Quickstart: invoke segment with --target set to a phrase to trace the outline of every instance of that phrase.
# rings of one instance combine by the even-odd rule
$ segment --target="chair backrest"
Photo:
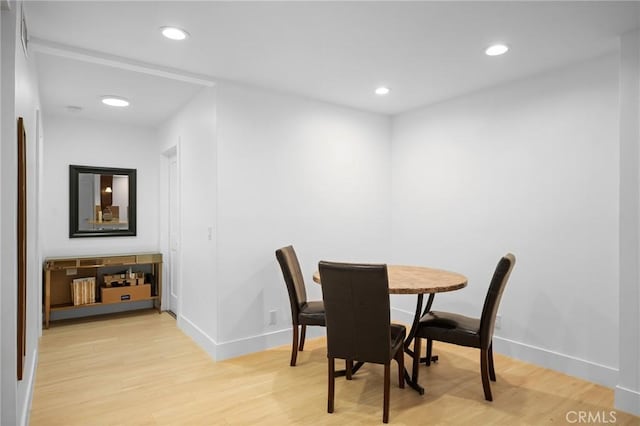
[[[515,262],[515,255],[508,253],[500,259],[497,265],[486,296],[480,321],[480,339],[482,348],[487,348],[491,342],[493,334],[495,321],[500,301]]]
[[[304,280],[296,253],[291,245],[276,250],[276,257],[280,265],[287,288],[291,306],[293,324],[298,324],[298,315],[301,306],[307,302],[306,290]]]
[[[327,332],[327,351],[329,357],[385,364],[392,358],[390,343],[390,313],[387,265],[351,264],[328,262],[323,261],[318,263],[324,303]]]

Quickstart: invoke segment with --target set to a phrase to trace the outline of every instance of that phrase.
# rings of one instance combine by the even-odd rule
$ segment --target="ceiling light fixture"
[[[161,31],[163,36],[172,40],[182,40],[187,39],[189,35],[186,31],[176,27],[171,27],[167,26],[165,27],[161,27]]]
[[[382,86],[375,89],[375,94],[380,96],[387,95],[390,91],[390,89],[386,87]]]
[[[485,54],[489,56],[497,56],[501,55],[505,53],[509,50],[509,47],[503,44],[496,44],[489,47],[485,50]]]
[[[126,99],[121,97],[115,96],[103,96],[102,99],[102,103],[109,106],[116,107],[126,107],[130,105],[130,102]]]

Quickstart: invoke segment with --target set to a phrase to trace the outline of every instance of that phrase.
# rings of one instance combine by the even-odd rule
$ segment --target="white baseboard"
[[[579,358],[504,338],[494,335],[493,342],[494,351],[501,354],[576,377],[611,388],[616,386],[618,379],[618,369]]]
[[[611,388],[616,387],[618,376],[618,369],[575,357],[516,341],[499,337],[494,335],[493,342],[494,351],[497,353],[573,376]],[[408,324],[411,324],[413,320],[413,313],[398,309],[392,307],[392,319]]]
[[[39,351],[36,347],[31,356],[32,362],[29,369],[24,371],[29,371],[29,375],[24,383],[26,387],[26,392],[22,408],[21,406],[19,423],[21,426],[25,426],[29,425],[29,420],[30,410],[32,402],[35,379],[36,369],[38,362],[38,357]]]
[[[210,336],[188,319],[181,315],[177,321],[179,328],[190,337],[216,361],[219,361],[256,352],[260,352],[273,347],[291,344],[292,334],[291,328],[273,331],[260,335],[256,335],[234,340],[223,342],[217,342]],[[309,339],[324,336],[324,327],[317,327],[311,326],[307,328],[306,337]]]
[[[261,351],[271,347],[279,346],[290,343],[292,331],[284,329],[266,333],[262,335],[257,335],[220,343],[217,349],[220,360],[232,358],[250,353]]]
[[[391,315],[391,321],[409,325],[413,323],[414,313],[412,312],[391,307],[390,311]]]
[[[217,348],[218,360],[227,359],[247,354],[266,350],[273,347],[285,345],[291,345],[292,339],[292,328],[285,329],[269,332],[261,335],[257,335],[230,341],[219,343]],[[308,326],[306,333],[306,338],[310,339],[326,335],[323,327]]]
[[[618,369],[586,360],[494,335],[494,352],[573,376],[611,388],[616,388],[616,393],[620,393],[621,409],[626,411],[634,412],[627,407],[633,408],[633,404],[637,404],[639,397],[637,392],[622,388],[617,388]],[[223,342],[217,342],[185,317],[181,316],[178,320],[178,326],[193,339],[215,360],[222,360],[265,350],[272,347],[291,344],[292,332],[290,328],[268,332],[264,334]],[[414,313],[392,307],[391,312],[392,320],[411,325]],[[321,327],[307,327],[307,338],[313,338],[325,335],[325,329]]]
[[[180,314],[177,319],[177,326],[181,330],[195,341],[214,361],[218,360],[216,352],[217,344],[215,340],[187,318]]]
[[[615,391],[615,402],[614,404],[615,408],[629,413],[640,417],[640,392],[625,388],[620,386],[616,386]]]

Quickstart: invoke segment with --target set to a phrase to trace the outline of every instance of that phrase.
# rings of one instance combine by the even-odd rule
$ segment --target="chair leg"
[[[303,351],[304,347],[305,340],[306,334],[306,325],[302,325],[301,328],[300,342],[299,347],[299,351]]]
[[[494,363],[492,345],[492,341],[488,349],[488,357],[489,375],[490,379],[495,382],[496,381],[496,377],[494,367]]]
[[[293,337],[292,350],[290,366],[296,366],[298,347],[298,326],[294,324],[293,327]]]
[[[433,340],[431,339],[427,339],[426,348],[426,358],[425,362],[427,366],[430,366],[431,362],[432,354],[432,350]]]
[[[328,413],[334,413],[334,402],[335,380],[335,369],[334,358],[329,357],[328,360],[328,409],[327,407]]]
[[[488,349],[480,349],[481,357],[481,374],[485,398],[488,401],[492,401],[492,395],[491,391],[490,384],[488,369],[489,358]]]
[[[403,389],[405,384],[404,377],[404,348],[402,345],[397,352],[396,355],[396,359],[398,363],[398,373],[399,387]]]
[[[414,337],[414,352],[413,356],[412,375],[412,382],[418,384],[418,378],[420,359],[421,339],[418,337]]]
[[[345,374],[346,380],[352,380],[353,370],[354,363],[353,360],[348,359],[346,360],[345,361]]]
[[[390,362],[385,364],[384,371],[384,389],[383,412],[383,423],[388,423],[389,419],[389,405],[390,383]]]

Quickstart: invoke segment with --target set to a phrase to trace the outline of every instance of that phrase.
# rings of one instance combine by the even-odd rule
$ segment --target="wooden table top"
[[[397,265],[388,265],[389,291],[390,294],[417,294],[447,292],[457,290],[466,287],[467,283],[467,278],[463,275],[453,272],[426,267]],[[318,270],[313,275],[313,279],[316,283],[320,283],[320,276]]]

